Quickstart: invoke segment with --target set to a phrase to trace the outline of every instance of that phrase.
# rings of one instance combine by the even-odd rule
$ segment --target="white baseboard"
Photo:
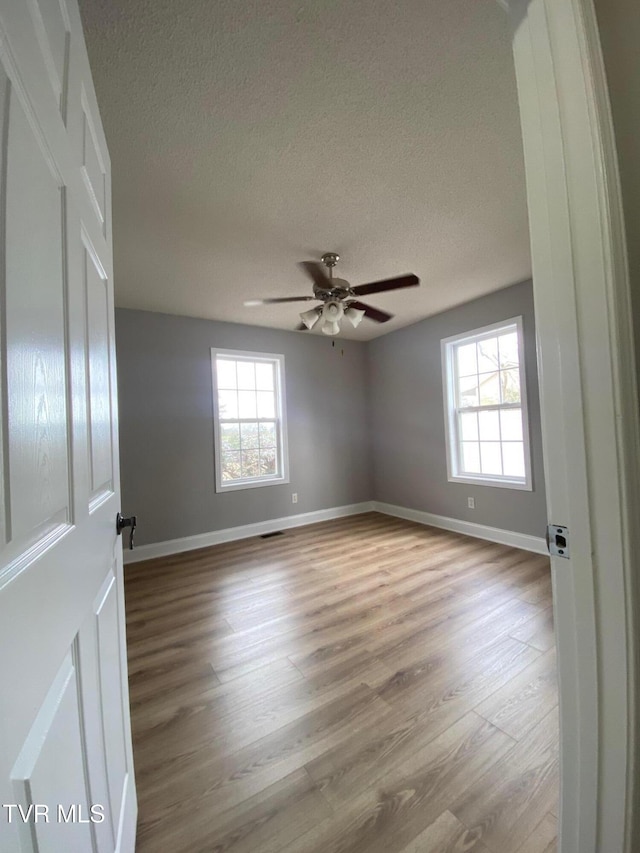
[[[374,507],[373,501],[360,503],[299,514],[205,533],[136,547],[133,551],[123,550],[124,564],[132,563],[207,547],[227,542],[261,535],[277,531],[372,511]]]
[[[304,525],[374,511],[435,527],[541,554],[548,554],[545,540],[542,538],[466,521],[376,501],[370,501],[279,518],[136,547],[134,551],[124,550],[124,562],[127,564],[179,553]]]
[[[548,549],[544,538],[520,533],[457,519],[441,516],[427,512],[374,501],[373,506],[374,511],[427,525],[510,546],[540,554],[548,555]]]

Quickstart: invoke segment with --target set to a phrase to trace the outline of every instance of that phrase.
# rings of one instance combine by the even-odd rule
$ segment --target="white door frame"
[[[640,849],[639,810],[634,808],[636,756],[634,697],[638,666],[637,568],[640,554],[638,393],[623,212],[611,114],[593,0],[498,0],[510,13],[525,160],[538,346],[542,423],[549,522],[569,526],[571,559],[552,558],[560,690],[561,762],[560,853],[627,853]]]

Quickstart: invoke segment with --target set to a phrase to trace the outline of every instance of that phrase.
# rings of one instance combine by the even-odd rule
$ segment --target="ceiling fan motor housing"
[[[352,294],[349,282],[343,279],[337,278],[331,279],[331,287],[324,288],[314,285],[314,294],[316,298],[321,299],[326,302],[333,300],[340,300],[344,299]]]

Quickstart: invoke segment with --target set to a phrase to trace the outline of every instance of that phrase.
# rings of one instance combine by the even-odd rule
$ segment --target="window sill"
[[[502,488],[525,491],[533,491],[531,482],[527,482],[522,480],[494,479],[482,476],[475,477],[468,475],[448,475],[448,481],[454,483],[461,483],[473,485],[485,486]]]
[[[266,479],[237,481],[226,481],[222,483],[216,483],[216,493],[222,493],[268,486],[287,484],[290,482],[289,477],[274,477]]]

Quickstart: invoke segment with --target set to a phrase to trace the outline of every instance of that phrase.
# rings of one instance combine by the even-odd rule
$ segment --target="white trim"
[[[128,564],[202,548],[286,529],[369,512],[374,509],[373,501],[354,504],[303,513],[205,533],[136,547],[133,551],[125,550],[123,554],[124,563]]]
[[[364,501],[358,504],[350,504],[267,520],[198,534],[137,547],[132,551],[124,551],[124,563],[135,563],[198,549],[249,538],[305,525],[370,512],[376,512],[439,528],[479,539],[483,539],[538,554],[548,554],[546,543],[541,537],[468,521],[386,503],[382,501]]]
[[[608,318],[611,340],[613,392],[615,405],[616,453],[618,465],[622,554],[627,651],[628,659],[626,676],[628,685],[627,703],[628,723],[625,743],[620,742],[627,756],[625,851],[640,849],[640,786],[637,773],[639,745],[637,731],[638,708],[637,687],[640,653],[637,630],[640,595],[637,566],[640,549],[640,530],[636,520],[640,503],[640,424],[638,414],[638,377],[636,369],[633,316],[622,193],[609,94],[600,44],[594,2],[585,2],[583,6],[584,26],[584,50],[596,55],[591,69],[592,123],[599,121],[594,141],[602,163],[598,165],[598,190],[605,233],[605,250],[607,254],[606,289],[609,312]]]
[[[441,340],[441,343],[448,344],[461,344],[472,341],[476,342],[481,339],[487,339],[495,336],[508,326],[518,326],[518,331],[522,333],[522,315],[516,315],[516,316],[495,322],[484,326],[453,334]]]
[[[124,782],[122,801],[123,805],[120,814],[120,820],[118,828],[116,845],[114,853],[128,853],[135,850],[135,844],[137,824],[136,818],[138,813],[137,802],[134,780],[131,773],[127,771]]]
[[[124,550],[124,564],[129,564],[262,535],[267,533],[375,511],[384,514],[521,549],[540,554],[548,554],[545,539],[529,535],[398,506],[376,501],[371,501],[299,514],[205,533],[136,547],[133,551]]]
[[[538,341],[539,372],[547,500],[550,520],[570,526],[571,560],[552,559],[560,697],[561,786],[559,848],[564,853],[638,850],[640,807],[634,816],[635,745],[638,651],[636,602],[640,529],[637,523],[639,500],[638,466],[639,450],[638,397],[623,216],[613,129],[593,0],[512,0],[513,46],[524,149]]]
[[[533,490],[532,484],[518,480],[500,479],[495,479],[488,475],[479,475],[476,477],[469,475],[460,476],[453,474],[447,477],[449,482],[491,487],[496,488],[502,488],[514,490],[529,491]]]
[[[455,334],[441,340],[441,362],[446,446],[447,480],[451,482],[528,491],[533,489],[532,477],[529,421],[523,323],[523,317],[519,315],[489,325]],[[460,411],[456,385],[457,373],[455,362],[455,350],[458,346],[494,337],[511,328],[517,331],[520,390],[520,404],[522,427],[522,437],[525,471],[524,477],[510,477],[499,475],[460,473],[461,461],[461,441],[458,433],[459,425],[457,416]],[[497,404],[487,407],[478,405],[469,408],[469,412],[477,412],[489,409],[499,411],[507,407]],[[502,454],[502,439],[500,445]]]
[[[469,536],[529,551],[534,553],[548,555],[547,547],[544,538],[493,527],[463,520],[446,517],[423,511],[389,504],[382,502],[374,501],[373,509],[380,513],[439,528]]]
[[[286,397],[285,382],[285,358],[284,354],[252,352],[211,347],[211,361],[213,404],[215,492],[220,493],[289,483],[289,466]],[[253,479],[249,478],[227,482],[222,480],[221,465],[220,416],[219,418],[216,361],[217,356],[228,356],[230,360],[240,361],[263,362],[275,365],[275,389],[276,415],[272,420],[276,422],[279,465],[279,472],[272,476],[263,476]]]

